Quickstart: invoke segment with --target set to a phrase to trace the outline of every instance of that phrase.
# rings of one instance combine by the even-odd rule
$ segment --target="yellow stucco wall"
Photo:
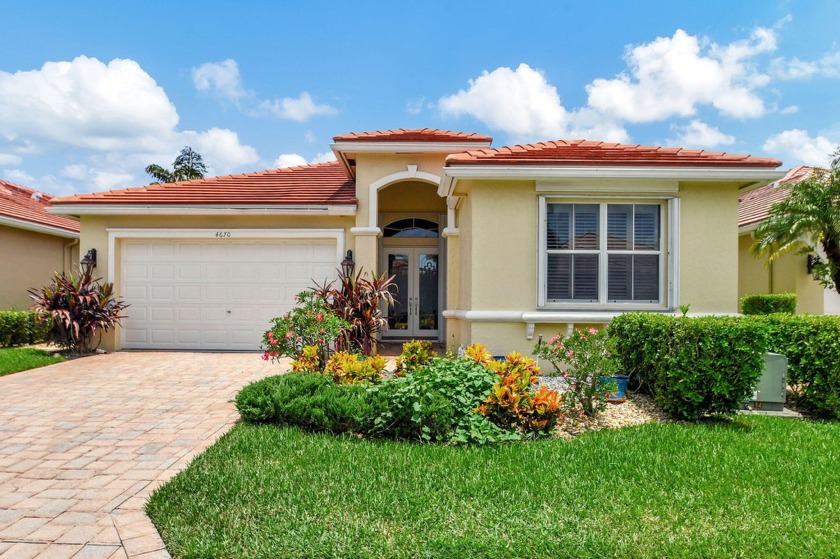
[[[55,272],[70,270],[79,260],[79,246],[69,247],[75,240],[6,226],[0,226],[0,248],[2,248],[2,265],[0,265],[0,310],[6,310],[14,307],[19,310],[28,309],[32,302],[27,293],[28,288],[40,287],[47,284]]]
[[[681,183],[679,195],[681,199],[680,304],[690,304],[692,312],[716,312],[733,313],[738,311],[738,235],[737,231],[738,193],[737,185],[717,183]]]
[[[749,251],[754,241],[751,233],[744,233],[739,236],[739,299],[745,295],[769,293],[795,293],[797,297],[797,314],[822,314],[827,312],[826,303],[827,299],[825,289],[807,273],[807,256],[799,254],[794,250],[779,257],[768,266],[766,258],[753,256]]]
[[[458,293],[449,299],[458,301],[457,311],[537,311],[538,235],[538,192],[534,181],[459,181],[457,194],[465,196],[458,217],[461,234],[459,241],[460,256]],[[738,292],[737,185],[726,183],[686,183],[679,184],[678,192],[661,196],[680,198],[680,304],[690,303],[692,312],[713,313],[737,313]],[[536,324],[533,339],[527,340],[525,322],[472,322],[468,331],[464,327],[465,320],[451,319],[447,321],[449,346],[477,342],[486,343],[492,353],[498,354],[513,350],[530,353],[540,334],[547,338],[566,330],[566,323]],[[638,187],[627,195],[639,195]],[[667,217],[662,225],[667,229]],[[589,327],[586,323],[575,327]]]

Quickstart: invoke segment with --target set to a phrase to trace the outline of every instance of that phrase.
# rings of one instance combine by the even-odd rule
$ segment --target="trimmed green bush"
[[[672,316],[654,313],[627,313],[613,319],[608,326],[608,332],[615,341],[615,351],[624,374],[629,375],[628,385],[633,390],[652,395],[658,355],[661,349],[666,346],[674,319]]]
[[[793,314],[796,312],[797,298],[796,294],[790,293],[782,294],[756,294],[744,296],[741,300],[741,312],[746,315],[765,315],[779,313]]]
[[[327,431],[335,433],[365,432],[369,429],[373,415],[365,387],[356,385],[338,385],[328,376],[306,372],[301,372],[264,378],[248,385],[237,394],[235,403],[243,420],[254,423],[272,423],[282,425],[295,425],[314,431]]]
[[[753,317],[752,320],[767,327],[769,335],[769,351],[785,355],[788,360],[788,382],[798,396],[798,405],[817,416],[829,418],[840,418],[840,316],[787,315],[777,315]]]
[[[372,434],[385,437],[433,442],[449,442],[483,444],[519,438],[516,433],[502,429],[475,411],[487,398],[498,379],[497,374],[483,364],[467,359],[434,358],[428,365],[407,376],[388,379],[379,386],[370,389],[377,399],[373,404],[376,414]]]
[[[767,330],[762,324],[733,317],[674,318],[669,316],[632,313],[616,317],[610,326],[610,334],[617,337],[619,359],[625,366],[625,373],[641,376],[641,383],[650,390],[659,406],[670,415],[678,419],[695,420],[706,414],[730,414],[735,412],[758,381],[762,370],[762,357],[767,347]]]
[[[34,311],[0,311],[0,347],[9,347],[46,341],[49,334],[49,324],[38,319]]]
[[[330,376],[311,372],[296,372],[266,378],[248,385],[236,395],[235,404],[243,420],[248,422],[298,426],[311,431],[326,431],[334,433],[355,433],[378,437],[426,442],[450,442],[462,444],[486,444],[519,439],[521,434],[497,425],[476,410],[486,401],[499,377],[494,371],[481,363],[465,359],[435,358],[426,366],[407,376],[388,378],[380,384],[336,384]]]

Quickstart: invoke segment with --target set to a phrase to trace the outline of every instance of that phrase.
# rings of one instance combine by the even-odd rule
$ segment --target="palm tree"
[[[758,256],[767,254],[770,261],[802,245],[799,253],[813,255],[813,274],[826,288],[833,289],[840,293],[840,168],[834,166],[829,170],[817,170],[812,177],[797,184],[782,186],[791,189],[790,195],[785,199],[771,206],[768,218],[758,226],[754,234],[756,241],[752,247],[752,253]]]
[[[207,171],[200,154],[195,151],[191,147],[187,146],[182,149],[180,153],[173,163],[173,172],[157,164],[152,164],[146,167],[145,171],[157,180],[151,184],[182,181],[203,178]]]

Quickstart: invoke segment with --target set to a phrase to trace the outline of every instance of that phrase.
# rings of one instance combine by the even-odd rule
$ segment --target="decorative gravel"
[[[557,436],[564,438],[572,438],[588,432],[609,428],[619,428],[653,422],[663,422],[668,419],[666,415],[660,411],[650,396],[628,392],[626,401],[622,403],[609,403],[606,409],[594,418],[583,416],[570,416],[565,418],[557,428]],[[539,381],[548,388],[562,392],[568,389],[568,385],[563,377],[555,376],[542,376]]]

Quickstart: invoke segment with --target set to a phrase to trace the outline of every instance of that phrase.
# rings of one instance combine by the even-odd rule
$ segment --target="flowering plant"
[[[281,317],[272,319],[272,327],[264,333],[262,347],[264,360],[274,360],[284,357],[300,360],[307,346],[315,347],[315,350],[309,349],[310,355],[306,358],[316,364],[321,372],[328,361],[330,348],[334,341],[346,331],[350,326],[346,321],[336,316],[332,310],[313,292],[307,291],[298,294],[295,298],[297,305]]]
[[[614,353],[614,344],[607,332],[591,328],[587,330],[576,330],[567,338],[556,336],[546,343],[537,344],[533,353],[541,358],[548,360],[569,384],[569,390],[563,395],[563,403],[573,409],[579,406],[583,413],[589,416],[593,416],[606,407],[608,395],[616,390],[615,380],[604,382],[603,378],[609,378],[619,371],[619,365]]]

